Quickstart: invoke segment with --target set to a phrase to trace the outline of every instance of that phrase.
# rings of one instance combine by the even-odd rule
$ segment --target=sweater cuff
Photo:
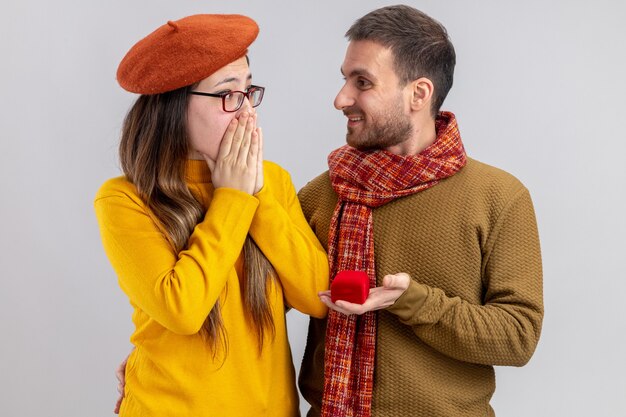
[[[254,198],[258,201],[258,206],[250,227],[250,234],[255,238],[261,238],[262,233],[266,234],[270,231],[274,229],[277,220],[282,217],[284,210],[269,187],[268,186],[267,181],[258,193],[254,194]],[[270,238],[274,239],[277,237],[273,236]]]
[[[267,183],[266,185],[264,181],[264,184],[260,190],[256,193],[253,196],[258,199],[264,199],[262,198],[267,194],[268,194],[267,188],[268,190]]]
[[[393,305],[387,308],[387,311],[398,316],[401,321],[408,321],[415,316],[424,304],[428,296],[428,287],[411,280],[410,284],[406,291],[399,297]]]
[[[263,203],[269,200],[274,199],[274,197],[272,193],[269,189],[271,187],[268,187],[267,180],[265,180],[263,187],[256,193],[252,196],[254,197],[259,201],[259,205],[261,209],[265,204]]]
[[[213,197],[206,213],[214,213],[222,219],[221,224],[244,224],[247,231],[251,221],[259,205],[259,201],[253,196],[242,191],[230,188],[222,187],[214,190]]]

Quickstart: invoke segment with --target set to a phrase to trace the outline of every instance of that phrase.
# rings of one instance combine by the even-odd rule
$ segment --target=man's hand
[[[409,286],[411,279],[409,275],[405,273],[398,273],[393,275],[386,275],[383,279],[383,286],[370,289],[368,297],[363,304],[356,304],[341,300],[334,303],[331,300],[330,290],[318,293],[321,301],[331,309],[347,315],[355,314],[360,315],[367,312],[386,308],[394,304],[399,297],[404,293]]]
[[[114,412],[115,414],[119,414],[120,407],[124,397],[125,377],[125,371],[128,359],[130,355],[130,353],[116,369],[115,374],[118,380],[118,384],[117,389],[119,396],[115,405]]]

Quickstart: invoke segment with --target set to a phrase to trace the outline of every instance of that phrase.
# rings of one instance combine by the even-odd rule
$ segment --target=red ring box
[[[333,303],[338,300],[342,300],[357,304],[363,304],[367,298],[369,291],[369,279],[366,273],[362,271],[357,271],[347,270],[345,271],[340,271],[335,277],[330,286],[331,294],[331,299]]]

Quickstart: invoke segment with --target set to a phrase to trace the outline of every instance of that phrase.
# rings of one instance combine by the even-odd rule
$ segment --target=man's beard
[[[413,129],[410,119],[402,113],[399,107],[395,107],[395,110],[390,110],[385,114],[379,114],[375,119],[369,118],[364,122],[360,133],[356,133],[353,128],[348,127],[348,131],[346,135],[346,140],[349,145],[361,151],[366,151],[386,149],[408,140],[412,133]],[[354,108],[343,110],[347,114],[363,114],[359,108]],[[370,126],[365,126],[366,121]]]

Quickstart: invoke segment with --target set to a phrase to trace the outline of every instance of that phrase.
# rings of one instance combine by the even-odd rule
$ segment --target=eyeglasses
[[[265,88],[260,86],[251,85],[246,92],[242,91],[232,91],[216,94],[194,91],[189,92],[189,94],[213,97],[217,97],[222,99],[222,107],[225,112],[234,112],[240,109],[244,102],[244,98],[248,98],[249,101],[253,108],[261,104],[263,97]]]

